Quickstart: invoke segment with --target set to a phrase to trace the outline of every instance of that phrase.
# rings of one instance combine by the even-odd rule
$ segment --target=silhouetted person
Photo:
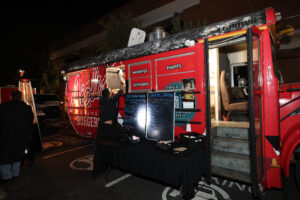
[[[103,153],[101,150],[101,141],[108,140],[116,136],[113,133],[114,126],[117,122],[117,117],[118,113],[117,109],[117,105],[120,95],[124,92],[121,90],[119,90],[116,95],[113,95],[111,91],[107,88],[102,91],[102,97],[100,97],[99,102],[100,114],[99,118],[98,129],[95,143],[96,149],[94,159],[93,179],[94,177],[95,179],[99,171],[102,171],[106,169],[106,165],[104,164],[102,159]]]
[[[113,95],[111,91],[107,88],[102,91],[102,96],[99,100],[99,106],[100,110],[99,123],[98,130],[96,138],[97,141],[101,140],[110,139],[112,136],[113,125],[117,122],[117,117],[118,113],[117,109],[117,105],[120,95],[124,92],[121,90],[119,90],[116,95]]]
[[[28,106],[25,102],[21,100],[23,94],[19,91],[13,91],[11,94],[11,101],[0,105],[0,172],[3,180],[7,181],[15,177],[19,176],[21,162],[25,156],[25,150],[28,145],[28,138],[33,129],[33,115],[32,111],[31,106]]]

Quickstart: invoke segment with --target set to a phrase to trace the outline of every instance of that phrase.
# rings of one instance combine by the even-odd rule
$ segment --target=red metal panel
[[[156,73],[158,76],[163,75],[164,75],[188,72],[194,72],[196,64],[194,59],[195,55],[195,52],[192,51],[190,52],[180,54],[176,54],[171,56],[159,58],[155,60],[156,69]]]
[[[130,89],[132,92],[140,90],[151,90],[152,88],[152,86],[151,81],[152,81],[150,76],[148,77],[139,78],[131,79],[130,82]]]
[[[266,16],[266,24],[270,24],[269,25],[277,23],[276,22],[275,13],[273,8],[268,8],[265,10]]]
[[[262,77],[262,88],[261,92],[262,102],[262,125],[263,147],[264,165],[265,181],[263,186],[266,188],[274,187],[279,188],[281,187],[281,183],[280,168],[276,168],[272,163],[272,160],[279,164],[280,162],[280,156],[274,147],[270,144],[266,138],[266,136],[279,136],[279,116],[278,93],[278,80],[274,72],[272,56],[271,43],[270,33],[268,29],[263,30],[260,38],[261,40],[261,54],[260,52],[261,57]]]
[[[0,101],[1,105],[3,103],[9,102],[11,99],[10,95],[12,91],[18,90],[18,88],[8,87],[10,88],[1,87],[3,88],[0,88],[1,93],[0,96],[1,97]]]
[[[143,62],[139,64],[139,63],[129,65],[130,74],[130,78],[132,78],[147,77],[151,76],[151,63],[150,61],[146,62],[148,61],[144,62]]]
[[[157,79],[157,90],[178,90],[183,89],[182,86],[182,80],[184,79],[188,79],[192,78],[196,79],[195,82],[199,81],[199,79],[197,78],[195,78],[195,72],[190,72],[188,73],[172,74],[157,76],[156,81]],[[195,89],[197,89],[196,87]]]
[[[71,122],[74,128],[79,135],[96,138],[96,136],[99,118],[99,110],[98,99],[101,94],[102,90],[106,87],[105,70],[106,66],[101,66],[92,68],[69,74],[66,89],[66,95],[67,111]]]
[[[279,102],[280,104],[280,119],[282,119],[292,112],[292,111],[298,109],[296,108],[300,107],[300,91],[295,91],[296,88],[300,88],[300,83],[296,84],[281,84],[280,89],[280,98]]]
[[[182,79],[194,78],[195,82],[195,90],[200,92],[195,94],[196,99],[195,102],[196,108],[201,110],[201,112],[191,112],[187,114],[185,113],[176,111],[177,118],[200,122],[203,124],[190,124],[191,130],[203,134],[206,126],[205,119],[205,102],[204,79],[204,51],[203,44],[197,44],[195,46],[167,52],[144,57],[123,61],[126,66],[125,70],[126,72],[126,78],[130,83],[129,92],[135,92],[139,90],[151,90],[155,91],[160,90],[182,90]],[[175,135],[178,137],[180,133],[186,132],[187,128],[187,123],[177,123],[175,126]]]
[[[186,121],[182,123],[175,123],[175,136],[180,137],[179,135],[188,131],[196,132],[200,134],[204,134],[206,126],[205,117],[205,100],[204,81],[205,83],[204,74],[205,67],[204,64],[204,50],[203,43],[197,45],[196,46],[168,52],[158,55],[154,57],[155,69],[156,74],[155,79],[156,83],[155,90],[177,90],[181,91],[183,89],[182,80],[187,79],[194,79],[195,91],[198,91],[200,93],[195,93],[195,109],[202,110],[199,112],[195,112],[175,111],[175,121]],[[180,92],[177,97],[181,103],[181,95]]]
[[[149,56],[143,59],[139,58],[140,59],[134,59],[127,61],[129,62],[128,67],[127,66],[129,72],[128,79],[130,85],[129,86],[129,91],[132,92],[144,90],[152,90],[153,82],[152,74],[153,68],[152,70],[151,60],[149,60]]]

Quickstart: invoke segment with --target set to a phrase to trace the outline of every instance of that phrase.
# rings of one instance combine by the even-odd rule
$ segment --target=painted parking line
[[[93,170],[94,162],[94,155],[84,155],[86,156],[82,156],[72,161],[69,165],[69,167],[75,170],[86,171],[91,171]]]
[[[43,157],[43,159],[46,159],[61,155],[62,154],[63,154],[74,151],[88,147],[93,145],[94,144],[89,144],[87,145],[75,148],[60,152],[46,156]]]
[[[59,147],[63,145],[63,143],[59,141],[49,141],[51,142],[46,142],[42,143],[42,147],[44,147],[42,149],[44,150],[55,147]]]
[[[132,175],[128,173],[129,174],[126,174],[120,177],[119,178],[112,181],[106,184],[105,187],[108,188],[126,179],[130,177],[131,175],[132,177]]]
[[[42,140],[46,140],[52,138],[63,136],[65,135],[63,134],[55,134],[57,135],[45,136],[47,137],[42,137]]]

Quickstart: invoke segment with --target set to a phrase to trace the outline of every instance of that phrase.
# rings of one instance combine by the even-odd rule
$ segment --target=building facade
[[[218,0],[155,0],[147,1],[131,0],[117,9],[99,18],[94,20],[87,24],[53,42],[50,47],[50,59],[55,63],[59,63],[63,65],[76,60],[91,57],[96,55],[96,50],[102,47],[106,39],[106,31],[104,27],[100,25],[100,21],[109,23],[109,15],[122,12],[131,12],[134,18],[140,20],[142,29],[149,33],[152,27],[159,26],[167,27],[167,31],[174,31],[174,17],[179,16],[181,23],[188,26],[181,28],[192,28],[214,23],[224,20],[247,14],[253,12],[269,7],[273,7],[276,11],[280,12],[283,17],[281,24],[281,30],[292,24],[294,30],[290,33],[286,33],[282,35],[278,35],[281,43],[278,64],[284,77],[287,77],[284,82],[296,82],[300,74],[300,25],[299,20],[300,8],[299,1],[295,0],[282,1],[258,0],[238,1],[240,0],[228,0],[226,1]]]

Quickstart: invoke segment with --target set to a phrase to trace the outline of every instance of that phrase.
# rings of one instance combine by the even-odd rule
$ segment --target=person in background
[[[188,80],[184,82],[184,89],[188,90],[193,89],[193,86],[191,81],[189,80]]]
[[[29,106],[22,100],[22,93],[19,91],[11,91],[11,101],[0,105],[0,163],[0,173],[2,178],[2,182],[6,182],[14,178],[19,176],[21,162],[25,156],[25,150],[28,145],[29,134],[33,131],[33,114],[31,106]]]
[[[101,151],[101,141],[112,139],[112,138],[116,136],[113,134],[113,130],[114,126],[117,122],[117,116],[118,112],[117,109],[117,105],[119,98],[123,92],[122,90],[117,89],[112,92],[111,93],[110,89],[107,88],[102,91],[102,97],[100,97],[99,102],[100,114],[99,118],[98,129],[95,142],[96,150],[95,149],[94,163],[94,167],[92,175],[93,178],[96,178],[99,171],[102,171],[106,169],[106,165],[103,163],[102,158],[103,154]],[[114,96],[113,93],[117,93]]]

